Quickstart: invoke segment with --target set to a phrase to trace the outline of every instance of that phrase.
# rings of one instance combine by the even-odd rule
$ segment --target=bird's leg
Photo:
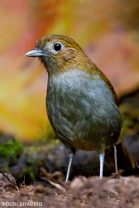
[[[66,182],[68,182],[70,174],[71,167],[74,155],[73,151],[72,153],[71,151],[69,154],[69,160],[67,172],[66,177]]]
[[[105,153],[103,152],[104,153],[99,153],[100,167],[100,179],[104,178],[103,177],[103,173],[104,165]]]
[[[115,145],[114,146],[114,156],[115,168],[115,172],[117,175],[118,171],[117,158],[117,149]]]
[[[114,157],[115,169],[115,173],[114,174],[116,178],[119,178],[118,166],[117,159],[117,149],[115,144],[114,147]]]

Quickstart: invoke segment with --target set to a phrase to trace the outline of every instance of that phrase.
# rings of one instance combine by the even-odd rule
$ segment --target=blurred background
[[[138,89],[139,85],[139,4],[138,0],[61,0],[22,0],[1,0],[0,3],[0,131],[4,134],[11,134],[20,140],[29,141],[41,138],[49,138],[52,131],[49,124],[45,107],[45,101],[47,82],[47,73],[37,59],[33,59],[25,57],[25,53],[34,47],[35,42],[43,36],[50,34],[64,34],[73,38],[81,45],[92,60],[108,77],[111,81],[119,97]]]

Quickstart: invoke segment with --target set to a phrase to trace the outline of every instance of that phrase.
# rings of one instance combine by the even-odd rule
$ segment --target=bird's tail
[[[131,156],[128,152],[123,142],[121,141],[120,143],[116,145],[117,147],[118,154],[119,168],[120,166],[126,168],[124,169],[130,170],[134,169],[136,165],[135,166],[136,162]]]

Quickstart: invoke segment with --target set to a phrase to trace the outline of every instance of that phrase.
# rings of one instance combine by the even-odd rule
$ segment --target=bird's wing
[[[92,75],[96,74],[101,77],[101,79],[105,80],[104,81],[110,89],[111,90],[115,101],[118,106],[119,102],[119,101],[115,91],[112,85],[108,79],[102,71],[100,70],[99,69],[96,65],[91,62],[91,68],[90,66],[91,70],[90,71]]]

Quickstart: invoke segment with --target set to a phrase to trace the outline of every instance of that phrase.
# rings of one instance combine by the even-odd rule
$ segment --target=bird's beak
[[[26,53],[25,55],[29,57],[39,57],[46,56],[46,54],[40,49],[36,48]]]

